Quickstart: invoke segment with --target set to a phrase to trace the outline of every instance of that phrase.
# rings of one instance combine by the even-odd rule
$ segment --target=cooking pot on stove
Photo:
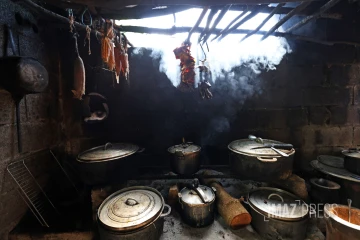
[[[229,159],[231,170],[238,174],[240,178],[246,180],[265,181],[269,181],[277,179],[286,179],[292,174],[293,164],[293,157],[295,152],[291,144],[287,144],[277,141],[265,139],[261,139],[262,142],[258,142],[248,139],[243,139],[239,140],[235,140],[228,145],[228,149],[230,150]],[[290,149],[282,149],[277,147],[276,151],[280,151],[288,157],[283,156],[269,147],[263,147],[269,145],[290,147]]]
[[[128,143],[106,143],[105,145],[99,146],[85,151],[79,154],[77,158],[77,166],[80,174],[79,175],[83,182],[89,185],[101,184],[111,182],[116,182],[124,180],[133,175],[136,174],[137,158],[135,157],[135,153],[144,151],[136,145]]]
[[[355,240],[359,239],[360,235],[360,209],[354,208],[352,206],[350,213],[350,223],[349,220],[349,210],[348,206],[343,205],[331,204],[326,204],[324,208],[324,213],[326,224],[326,240]]]
[[[284,239],[303,240],[305,239],[309,216],[309,209],[305,202],[298,197],[290,193],[280,189],[275,188],[261,187],[249,193],[247,201],[251,208],[250,211],[252,217],[252,221],[251,223],[253,227],[260,235],[266,239]]]
[[[183,143],[168,148],[168,152],[170,153],[171,157],[171,158],[170,162],[172,171],[178,174],[189,175],[196,173],[199,170],[200,166],[200,153],[201,147],[192,143],[193,142],[187,142],[183,141]]]
[[[344,168],[353,173],[360,175],[360,151],[357,149],[351,149],[341,151],[344,156]]]
[[[164,200],[161,194],[155,189],[148,187],[138,186],[123,189],[114,193],[104,200],[104,201],[100,206],[97,213],[97,220],[100,237],[101,240],[135,240],[144,239],[155,240],[159,239],[163,231],[164,217],[170,214],[171,210],[171,207],[164,203]]]
[[[207,226],[213,223],[214,219],[215,192],[215,189],[203,185],[199,185],[198,179],[194,179],[193,183],[182,189],[178,195],[181,208],[181,212],[183,220],[189,225],[195,227],[202,227]]]

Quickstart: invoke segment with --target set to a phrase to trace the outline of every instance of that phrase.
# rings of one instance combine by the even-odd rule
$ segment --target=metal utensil
[[[272,150],[276,152],[282,156],[287,157],[289,157],[289,155],[273,147],[271,147]]]
[[[275,148],[279,149],[279,148],[281,149],[290,150],[294,147],[293,146],[292,144],[264,144],[261,146],[250,148],[253,149],[269,148]]]
[[[352,200],[351,199],[347,199],[348,205],[349,217],[348,220],[350,224],[351,222],[351,208]]]

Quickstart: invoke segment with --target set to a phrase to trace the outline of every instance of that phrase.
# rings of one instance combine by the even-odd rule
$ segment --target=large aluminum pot
[[[178,174],[189,175],[196,173],[199,170],[200,166],[200,153],[201,147],[190,142],[182,143],[171,147],[167,149],[171,156],[171,162],[170,162],[172,170],[173,171]]]
[[[104,200],[98,210],[97,216],[97,220],[100,237],[101,240],[136,240],[140,239],[157,240],[159,239],[163,231],[164,217],[170,214],[171,210],[171,207],[164,203],[164,200],[161,194],[155,189],[149,187],[140,186],[134,187],[126,188],[114,193]],[[164,213],[164,209],[168,210]]]
[[[348,206],[343,205],[331,204],[326,204],[324,208],[326,225],[326,240],[356,240],[360,238],[360,209],[355,208],[351,208],[350,217],[350,223],[349,220],[349,210]]]
[[[262,144],[249,139],[242,139],[231,142],[228,146],[229,151],[230,149],[229,161],[231,170],[238,174],[240,178],[245,180],[268,181],[279,179],[286,179],[292,174],[293,164],[293,158],[295,151],[293,148],[291,150],[277,149],[289,156],[287,157],[283,156],[270,148],[258,148],[264,146],[264,144],[284,144],[284,143],[272,140],[264,139]]]
[[[189,225],[195,227],[204,227],[209,225],[213,223],[214,219],[215,192],[215,190],[209,187],[203,185],[199,185],[198,179],[195,179],[192,184],[182,189],[178,195],[181,208],[181,214],[184,221]]]
[[[135,152],[142,152],[137,145],[126,143],[107,143],[107,144],[87,150],[79,154],[76,160],[80,178],[84,183],[89,185],[102,184],[112,182],[117,182],[125,179],[136,173],[136,162]]]
[[[251,208],[250,212],[252,217],[252,221],[251,223],[253,227],[260,235],[266,239],[284,239],[303,240],[305,239],[309,216],[309,210],[307,205],[298,197],[290,193],[280,189],[263,187],[264,188],[259,188],[249,193],[247,201]]]
[[[357,149],[350,149],[348,150],[343,150],[342,153],[344,156],[344,168],[353,173],[360,175],[360,151]]]

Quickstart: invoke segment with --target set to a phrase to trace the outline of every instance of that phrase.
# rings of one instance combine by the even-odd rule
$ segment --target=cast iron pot
[[[263,146],[263,144],[247,139],[232,141],[228,146],[230,153],[229,157],[230,167],[240,178],[245,180],[268,181],[279,179],[286,179],[292,174],[293,164],[293,158],[295,151],[293,148],[291,150],[277,149],[288,155],[288,157],[281,156],[270,148],[262,148],[252,149],[254,148]],[[264,144],[285,144],[274,140],[263,139]]]
[[[326,204],[324,208],[326,225],[326,240],[355,240],[359,239],[360,235],[360,209],[355,208],[351,208],[350,216],[351,216],[349,224],[349,210],[348,206],[343,205],[331,204]]]
[[[171,156],[171,158],[170,162],[172,171],[178,174],[187,175],[191,175],[195,173],[199,170],[200,166],[200,153],[201,147],[190,142],[184,143],[170,147],[168,150]]]
[[[306,232],[308,224],[309,214],[308,206],[298,197],[290,193],[280,189],[263,187],[264,188],[259,188],[249,193],[247,201],[251,208],[250,211],[252,217],[252,221],[251,223],[253,227],[260,235],[266,239],[283,239],[304,240],[306,236]]]
[[[312,178],[311,180],[310,178],[311,189],[310,194],[312,198],[313,201],[317,203],[339,203],[340,201],[340,196],[339,194],[341,186],[335,182],[321,178]]]
[[[184,221],[189,225],[193,227],[204,227],[209,225],[213,223],[214,219],[215,192],[215,190],[209,187],[203,185],[199,185],[198,179],[194,179],[193,183],[184,188],[178,193],[179,201],[181,208],[181,214]]]
[[[80,178],[85,184],[90,185],[109,183],[113,182],[113,183],[125,180],[132,175],[136,174],[137,168],[136,168],[138,160],[135,155],[135,153],[144,151],[144,149],[139,150],[137,145],[126,143],[107,143],[107,144],[87,150],[79,154],[76,160]]]
[[[158,240],[163,232],[164,217],[170,214],[171,210],[171,207],[164,203],[164,200],[161,194],[155,189],[149,187],[140,186],[134,187],[126,188],[114,193],[104,200],[98,210],[97,216],[97,220],[100,237],[101,240],[137,240],[141,239]],[[163,212],[167,207],[167,212]]]
[[[358,175],[360,175],[360,153],[358,149],[351,149],[347,150],[343,150],[342,153],[344,156],[344,167],[349,171]]]

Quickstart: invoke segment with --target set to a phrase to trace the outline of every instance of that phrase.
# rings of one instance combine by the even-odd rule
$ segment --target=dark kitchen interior
[[[0,240],[68,239],[85,240],[146,239],[286,239],[336,240],[360,238],[360,2],[356,0],[306,0],[302,2],[278,0],[119,1],[55,0],[0,0],[0,71],[0,127],[3,141],[0,145]],[[151,18],[166,17],[172,21],[162,21],[167,27],[157,26]]]

